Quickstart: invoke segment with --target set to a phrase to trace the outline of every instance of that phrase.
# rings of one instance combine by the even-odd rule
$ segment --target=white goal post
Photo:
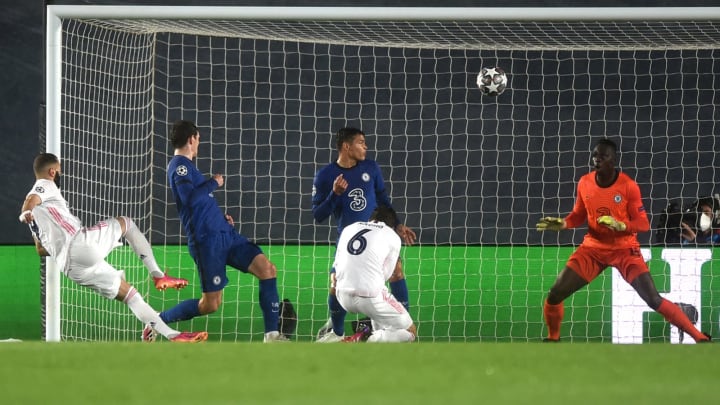
[[[307,340],[326,319],[327,267],[334,238],[334,223],[314,224],[309,209],[313,173],[334,157],[333,132],[345,125],[362,127],[368,135],[370,157],[381,165],[392,201],[406,222],[419,233],[419,246],[404,248],[412,315],[418,324],[421,341],[527,341],[542,339],[542,297],[584,230],[544,237],[533,230],[536,219],[544,214],[564,215],[573,207],[576,179],[588,169],[590,146],[601,135],[620,139],[621,165],[637,178],[655,229],[660,212],[671,201],[689,202],[716,193],[720,131],[715,124],[720,113],[720,7],[552,8],[252,7],[84,6],[48,5],[46,41],[46,150],[60,156],[69,182],[64,193],[85,224],[119,214],[132,216],[158,249],[159,261],[190,279],[190,296],[200,294],[163,172],[168,159],[167,128],[173,120],[183,118],[197,122],[204,136],[199,169],[227,173],[226,188],[217,196],[239,222],[242,233],[261,244],[278,267],[280,293],[300,307],[297,340]],[[47,260],[45,341],[137,339],[133,315],[113,316],[113,304],[94,300],[65,284],[52,260]],[[226,292],[224,310],[210,319],[193,321],[192,327],[213,329],[211,334],[230,341],[256,339],[259,313],[251,277],[240,275],[241,287]],[[605,277],[597,285],[570,300],[563,331],[578,340],[611,341],[613,322],[606,315],[613,284]],[[151,292],[145,271],[122,248],[113,258],[157,310],[169,307],[188,294]],[[496,98],[483,97],[473,83],[483,66],[502,66],[509,76],[508,90]],[[701,320],[718,319],[720,304],[718,282],[699,284],[704,291],[689,295],[711,301],[692,303],[706,309]],[[713,281],[720,272],[709,260],[704,275]],[[662,250],[651,235],[643,235],[641,243]],[[651,252],[659,268],[665,254]]]

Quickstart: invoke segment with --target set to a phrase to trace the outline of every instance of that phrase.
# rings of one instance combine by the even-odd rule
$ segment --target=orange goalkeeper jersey
[[[574,228],[579,226],[587,220],[588,224],[588,232],[584,238],[583,245],[587,247],[609,249],[638,248],[639,244],[637,237],[637,232],[644,232],[649,230],[650,226],[642,201],[639,187],[636,182],[624,173],[619,171],[616,181],[610,186],[604,188],[598,186],[595,179],[595,170],[581,177],[578,183],[576,200],[573,210],[565,219],[567,228]],[[609,215],[619,221],[624,222],[628,228],[624,231],[617,232],[597,223],[598,217]]]

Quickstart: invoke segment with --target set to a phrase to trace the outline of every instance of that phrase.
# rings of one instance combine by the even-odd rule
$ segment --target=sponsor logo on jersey
[[[356,188],[346,193],[351,200],[349,206],[353,211],[363,211],[367,206],[367,200],[365,196],[362,188]]]

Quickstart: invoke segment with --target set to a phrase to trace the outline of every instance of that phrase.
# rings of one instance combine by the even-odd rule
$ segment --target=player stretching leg
[[[139,320],[172,341],[179,342],[195,342],[207,340],[207,332],[180,332],[170,328],[144,300],[134,287],[124,280],[124,273],[112,267],[105,259],[116,246],[121,237],[125,238],[156,280],[163,280],[165,288],[170,287],[180,288],[188,284],[186,280],[167,277],[158,267],[149,243],[130,218],[122,216],[99,222],[94,227],[83,227],[81,221],[69,211],[68,206],[58,187],[61,171],[60,161],[54,154],[44,153],[37,156],[34,162],[34,169],[36,181],[24,202],[19,220],[29,225],[39,255],[52,257],[68,278],[79,285],[90,288],[105,298],[118,300],[126,304]]]
[[[617,268],[622,276],[637,292],[650,308],[659,313],[669,322],[694,338],[696,342],[710,342],[710,336],[699,331],[677,305],[661,297],[657,290],[645,261],[641,254],[636,232],[648,232],[650,225],[641,199],[640,186],[626,174],[616,169],[617,145],[607,138],[599,140],[592,153],[592,162],[595,170],[581,177],[577,187],[577,198],[572,212],[566,218],[544,217],[536,226],[539,231],[552,230],[556,231],[578,227],[587,221],[589,229],[582,243],[570,257],[551,288],[544,303],[543,311],[548,330],[546,341],[554,342],[560,340],[560,327],[564,312],[563,300],[595,279],[602,271],[611,266]]]
[[[187,236],[189,251],[197,266],[202,288],[202,298],[186,300],[160,314],[161,318],[167,323],[187,320],[217,311],[222,302],[222,291],[227,284],[226,265],[231,266],[245,273],[253,274],[259,281],[259,301],[264,320],[264,342],[283,342],[289,340],[279,332],[279,314],[280,306],[276,278],[277,270],[274,264],[266,257],[258,246],[236,231],[232,217],[223,213],[212,194],[214,190],[224,185],[224,178],[219,173],[208,179],[203,176],[192,161],[197,157],[200,140],[200,132],[193,122],[182,120],[174,123],[170,136],[170,140],[174,148],[174,156],[168,164],[167,176],[183,226]]]

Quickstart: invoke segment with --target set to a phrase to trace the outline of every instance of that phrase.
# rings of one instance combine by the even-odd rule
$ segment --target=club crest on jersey
[[[221,284],[221,280],[220,276],[215,276],[213,279],[213,284],[215,285],[219,285]]]
[[[186,166],[182,165],[176,168],[176,174],[180,176],[185,176],[188,174],[188,170]]]
[[[43,187],[41,186],[39,186],[35,188],[35,191],[39,193],[44,193],[45,191]]]
[[[370,180],[370,175],[366,172],[364,172],[361,177],[364,182],[369,182]]]
[[[622,196],[620,195],[615,195],[614,198],[613,197],[615,203],[620,203],[622,200]]]

